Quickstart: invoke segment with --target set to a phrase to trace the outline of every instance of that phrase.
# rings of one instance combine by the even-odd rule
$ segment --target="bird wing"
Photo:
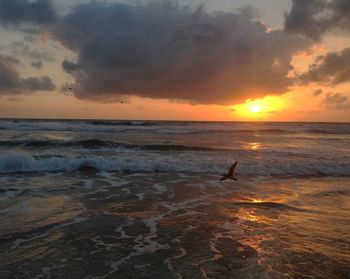
[[[236,161],[231,167],[228,174],[229,176],[233,176],[234,174],[235,169],[238,163],[238,161]]]

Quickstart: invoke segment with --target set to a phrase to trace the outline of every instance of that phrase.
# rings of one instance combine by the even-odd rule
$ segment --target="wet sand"
[[[229,278],[350,278],[350,180],[346,178],[241,178],[237,181],[219,182],[217,176],[186,174],[139,174],[127,175],[108,173],[95,173],[91,170],[86,172],[17,175],[0,177],[0,278]]]

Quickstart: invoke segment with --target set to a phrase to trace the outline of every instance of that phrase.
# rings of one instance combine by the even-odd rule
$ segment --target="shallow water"
[[[236,182],[218,182],[218,176],[186,174],[137,174],[125,175],[102,172],[91,172],[82,172],[47,174],[18,174],[11,177],[1,177],[0,238],[0,278],[347,278],[350,274],[350,181],[346,178],[315,178],[301,179],[241,178]]]

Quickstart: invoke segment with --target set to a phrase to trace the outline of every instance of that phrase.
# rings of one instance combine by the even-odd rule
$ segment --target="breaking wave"
[[[214,157],[210,156],[197,158],[180,156],[172,156],[168,154],[155,154],[149,153],[139,154],[139,152],[131,153],[126,155],[105,157],[99,156],[73,156],[69,157],[59,156],[33,156],[27,153],[17,153],[13,152],[0,155],[0,173],[3,174],[25,172],[66,172],[80,170],[87,170],[94,169],[98,171],[105,171],[127,173],[140,173],[176,172],[219,175],[226,171],[230,158]],[[311,176],[321,177],[324,176],[350,176],[350,165],[345,163],[336,165],[331,163],[321,162],[314,164],[307,162],[295,162],[292,164],[271,164],[271,162],[262,163],[258,161],[247,161],[241,163],[237,171],[238,175],[247,176],[286,176],[290,177]]]
[[[27,147],[31,148],[58,147],[74,147],[88,149],[111,148],[123,148],[143,150],[158,151],[221,151],[225,151],[233,149],[216,148],[212,147],[196,146],[192,146],[173,144],[148,144],[144,145],[138,144],[128,144],[111,141],[104,141],[96,139],[89,139],[91,140],[71,141],[47,140],[28,140],[20,141],[0,141],[0,147]]]

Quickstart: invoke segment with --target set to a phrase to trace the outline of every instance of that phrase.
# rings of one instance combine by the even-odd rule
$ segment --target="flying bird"
[[[222,181],[227,179],[236,180],[238,179],[235,176],[235,170],[238,163],[238,161],[236,161],[230,168],[228,173],[223,175],[223,177],[219,180]]]

